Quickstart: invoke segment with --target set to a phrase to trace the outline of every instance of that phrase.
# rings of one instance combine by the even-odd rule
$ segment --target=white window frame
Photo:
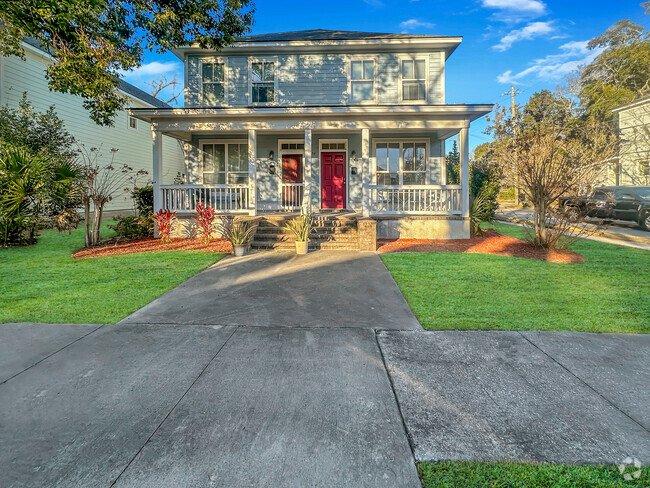
[[[271,106],[278,105],[278,85],[279,65],[277,57],[248,57],[248,98],[250,106]],[[252,75],[252,63],[274,63],[274,98],[273,102],[253,102],[252,91],[253,86]]]
[[[228,95],[228,84],[229,75],[227,62],[227,58],[217,57],[212,57],[208,58],[199,58],[199,76],[201,81],[200,96],[202,106],[207,107],[207,102],[204,97],[203,64],[223,64],[223,79],[224,93],[223,100],[215,104],[217,106],[222,106],[227,105]]]
[[[429,82],[430,84],[429,75],[429,60],[428,56],[400,56],[399,59],[398,75],[399,79],[399,102],[405,104],[425,104],[429,103]],[[405,100],[403,97],[403,89],[404,91],[402,74],[403,70],[403,61],[421,61],[423,60],[425,64],[425,72],[424,99],[418,100]]]
[[[282,173],[283,171],[282,158],[285,154],[288,155],[293,155],[298,154],[302,155],[303,173],[302,172],[303,180],[301,183],[304,183],[305,178],[304,171],[304,162],[305,156],[304,143],[304,139],[278,139],[278,148],[277,152],[278,156],[277,161],[277,169],[276,173],[280,178],[280,182],[282,182]],[[303,148],[299,149],[282,149],[282,144],[303,144]]]
[[[127,127],[129,130],[133,130],[137,131],[138,129],[138,120],[132,116],[128,114],[127,119]],[[133,121],[135,122],[135,126],[131,126],[131,121]]]
[[[430,165],[431,160],[430,143],[430,138],[378,138],[373,140],[372,165],[372,179],[373,185],[378,185],[377,180],[377,164],[376,153],[378,144],[399,143],[399,160],[398,169],[399,185],[380,185],[383,186],[400,187],[405,186],[415,186],[419,187],[431,184]],[[414,144],[417,143],[425,143],[425,182],[421,185],[404,185],[403,180],[404,175],[403,144]],[[421,173],[417,172],[409,171],[405,173]]]
[[[373,56],[367,56],[359,55],[357,56],[350,56],[348,60],[348,71],[347,75],[348,81],[348,85],[347,89],[348,93],[348,104],[352,105],[377,104],[377,58]],[[373,86],[372,91],[372,99],[360,101],[352,101],[352,85],[354,81],[362,81],[366,82],[370,80],[352,80],[352,62],[359,62],[368,61],[373,61],[373,77],[372,82]]]
[[[318,177],[319,181],[318,190],[318,202],[319,208],[322,208],[322,187],[321,170],[322,152],[345,152],[346,174],[346,180],[345,184],[346,188],[345,203],[345,208],[348,208],[349,203],[350,175],[349,152],[349,143],[348,139],[319,139],[318,166]],[[342,143],[346,145],[344,149],[323,149],[323,144],[331,144],[334,143],[338,144]]]
[[[208,184],[211,185],[225,185],[223,186],[234,185],[228,183],[228,144],[243,144],[246,146],[247,160],[248,158],[248,139],[201,139],[199,144],[200,152],[201,178],[201,183],[205,186],[204,179],[204,160],[203,151],[204,145],[223,144],[225,145],[224,160],[224,179],[225,183],[221,184]],[[235,185],[245,185],[243,183]],[[250,165],[250,161],[248,161],[248,165]],[[249,180],[246,184],[250,184]]]

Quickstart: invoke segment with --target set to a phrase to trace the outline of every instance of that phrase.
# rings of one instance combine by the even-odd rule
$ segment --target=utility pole
[[[511,89],[502,95],[511,95],[511,118],[513,126],[513,133],[514,131],[514,123],[516,115],[516,111],[515,96],[521,92],[513,86],[515,85],[511,85]],[[519,193],[516,176],[515,177],[514,166],[513,169],[513,177],[514,197],[516,207],[519,203]]]

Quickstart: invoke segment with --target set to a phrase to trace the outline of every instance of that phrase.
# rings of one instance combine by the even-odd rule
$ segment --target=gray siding
[[[441,51],[421,54],[397,53],[382,53],[359,55],[355,53],[345,54],[317,54],[264,56],[259,59],[277,60],[276,84],[277,88],[276,105],[285,106],[333,105],[338,106],[348,105],[349,99],[349,63],[351,58],[372,58],[376,60],[375,75],[376,105],[392,105],[400,103],[400,59],[404,57],[426,58],[428,65],[428,87],[426,104],[444,104],[444,56]],[[227,67],[227,85],[226,101],[222,106],[246,106],[250,105],[249,88],[249,56],[225,56],[220,58]],[[186,84],[185,107],[204,107],[201,93],[201,61],[213,61],[218,58],[214,56],[188,56],[186,60]]]

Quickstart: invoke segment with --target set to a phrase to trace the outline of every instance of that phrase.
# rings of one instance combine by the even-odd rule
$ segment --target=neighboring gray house
[[[149,172],[149,180],[152,176],[153,147],[150,126],[130,116],[124,110],[118,113],[113,127],[104,127],[96,125],[82,105],[83,101],[79,96],[50,91],[44,74],[52,59],[36,40],[27,39],[23,44],[25,52],[25,60],[13,56],[7,57],[0,56],[0,104],[16,108],[24,92],[37,112],[45,112],[51,105],[55,105],[57,115],[63,120],[66,128],[75,139],[86,147],[101,147],[102,158],[101,163],[109,164],[112,148],[118,149],[115,158],[116,164],[126,163],[136,170],[144,169]],[[179,173],[186,173],[186,169],[182,147],[175,139],[164,137],[162,143],[166,156],[165,167],[162,172],[162,183],[173,183],[175,176]],[[128,97],[132,106],[147,109],[169,109],[170,106],[128,83],[120,81],[120,91]],[[129,194],[121,191],[107,206],[108,214],[125,213],[133,209],[133,204]]]
[[[470,123],[491,111],[492,105],[445,104],[445,63],[462,39],[458,37],[315,30],[246,36],[219,52],[188,46],[173,51],[185,64],[185,108],[134,108],[130,112],[135,118],[153,123],[155,206],[190,216],[200,201],[215,207],[219,213],[271,214],[296,211],[308,208],[315,212],[344,209],[377,222],[377,237],[469,238],[469,203],[468,138]],[[184,141],[187,149],[188,185],[166,185],[163,179],[169,159],[161,142],[163,134]],[[462,172],[461,185],[447,185],[444,160],[446,139],[459,134]]]
[[[614,112],[617,116],[617,122],[620,135],[620,143],[619,154],[608,168],[605,183],[609,185],[624,186],[650,186],[650,97],[646,97],[615,109]]]

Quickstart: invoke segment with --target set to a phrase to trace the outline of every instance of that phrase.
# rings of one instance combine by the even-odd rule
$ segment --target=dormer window
[[[252,103],[256,104],[273,103],[275,100],[275,62],[271,61],[256,61],[251,63],[251,97]]]
[[[202,65],[202,86],[203,104],[207,106],[219,104],[225,102],[225,71],[223,63],[204,63]]]
[[[351,103],[360,103],[366,101],[370,101],[374,100],[374,60],[352,60],[350,63],[350,99]]]
[[[402,101],[422,101],[426,100],[426,61],[423,59],[403,59],[401,69],[402,91]]]

